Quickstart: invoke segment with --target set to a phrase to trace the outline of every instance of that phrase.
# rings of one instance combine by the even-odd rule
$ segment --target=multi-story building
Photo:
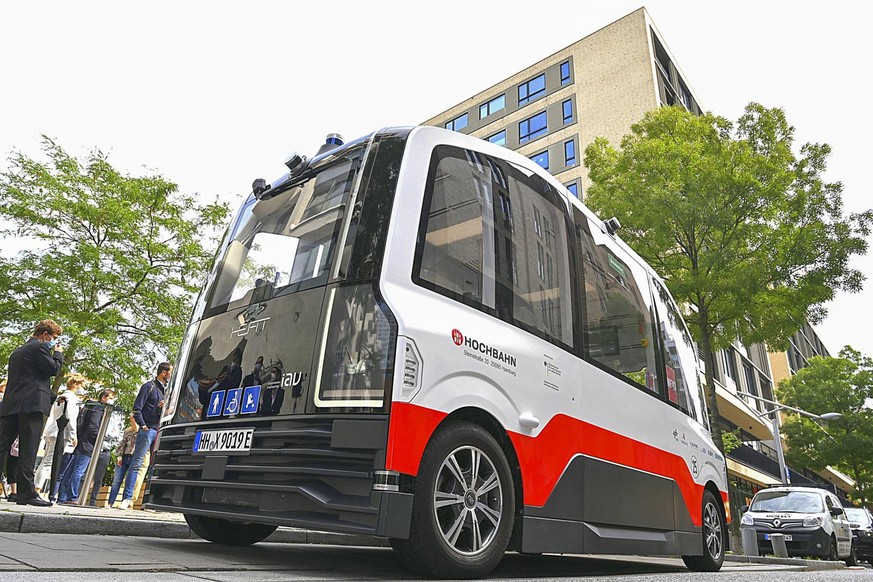
[[[662,105],[682,105],[697,114],[701,111],[688,82],[669,52],[645,9],[641,8],[628,15],[424,122],[469,134],[506,146],[535,160],[557,177],[576,195],[581,196],[588,184],[587,174],[582,163],[585,148],[597,137],[605,137],[615,145],[645,113]]]
[[[581,197],[590,183],[582,161],[585,149],[597,137],[604,137],[615,145],[645,113],[663,105],[678,105],[700,115],[701,109],[688,81],[644,7],[639,9],[424,122],[475,136],[505,146],[531,158],[552,173],[575,195]],[[717,354],[716,389],[723,429],[739,432],[743,445],[728,455],[728,467],[734,491],[731,507],[736,519],[738,510],[759,487],[778,484],[780,476],[768,411],[764,404],[744,397],[745,393],[774,401],[773,369],[778,367],[763,345],[748,347],[738,344]],[[794,370],[812,353],[827,353],[817,338],[812,341],[796,341],[787,357],[787,368]],[[842,481],[836,488],[844,494],[852,483]],[[791,471],[792,478],[806,482],[801,472]],[[803,332],[797,335],[807,340],[812,336]],[[808,351],[811,344],[819,351]]]

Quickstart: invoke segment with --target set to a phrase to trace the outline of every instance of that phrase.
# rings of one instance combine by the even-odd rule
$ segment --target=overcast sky
[[[750,100],[784,108],[800,142],[828,142],[833,148],[826,179],[844,182],[846,210],[857,211],[873,206],[867,194],[872,124],[869,109],[870,24],[873,14],[871,3],[840,1],[820,2],[640,0],[588,0],[484,3],[450,0],[435,2],[269,2],[259,1],[125,2],[20,2],[0,1],[0,168],[13,149],[37,157],[41,133],[53,138],[70,153],[80,156],[93,147],[111,152],[110,163],[130,173],[158,172],[178,183],[183,191],[238,204],[257,176],[272,180],[283,171],[282,160],[294,149],[311,155],[329,131],[353,139],[385,125],[415,125],[623,16],[645,5],[703,108],[735,120]],[[818,332],[834,356],[847,343],[873,357],[873,253],[855,263],[869,277],[861,294],[839,294]]]

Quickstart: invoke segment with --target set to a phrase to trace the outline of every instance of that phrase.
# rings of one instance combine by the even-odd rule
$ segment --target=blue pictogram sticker
[[[209,404],[206,416],[209,418],[221,416],[224,402],[225,393],[224,389],[211,393]]]
[[[244,391],[243,400],[241,410],[241,414],[252,414],[257,412],[260,396],[261,386],[259,385],[246,387]]]
[[[226,416],[230,416],[239,414],[241,402],[242,392],[242,388],[237,388],[228,390],[223,414]]]

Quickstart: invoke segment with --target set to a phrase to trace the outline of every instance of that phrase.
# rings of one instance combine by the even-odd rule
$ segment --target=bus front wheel
[[[392,539],[392,547],[398,552],[401,563],[414,572],[437,578],[470,578],[486,576],[500,563],[508,545],[515,517],[515,493],[510,469],[504,453],[492,435],[477,425],[465,422],[453,422],[441,428],[435,435],[424,453],[415,485],[412,520],[409,540]]]
[[[235,546],[248,546],[263,540],[277,529],[276,525],[253,523],[243,523],[217,518],[185,514],[185,519],[193,532],[204,539],[217,544]]]

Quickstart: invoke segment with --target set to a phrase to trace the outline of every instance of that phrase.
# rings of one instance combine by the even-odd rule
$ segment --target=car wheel
[[[714,494],[708,490],[704,492],[702,510],[702,536],[703,554],[694,556],[682,556],[683,561],[690,570],[697,571],[714,572],[720,570],[724,560],[725,524],[724,514],[718,501]]]
[[[263,540],[277,529],[276,525],[253,523],[243,523],[217,518],[185,514],[185,519],[193,532],[204,539],[217,544],[233,546],[248,546]]]
[[[486,576],[498,565],[507,549],[515,518],[515,492],[509,465],[497,441],[481,427],[465,422],[456,422],[445,426],[436,433],[425,451],[414,489],[413,516],[408,540],[393,539],[391,543],[402,563],[414,572],[436,578],[470,578]]]
[[[839,560],[837,543],[835,538],[832,536],[829,552],[827,557],[829,561],[837,561]]]
[[[850,552],[845,562],[847,566],[857,566],[859,562],[857,551],[854,541],[852,541],[851,546]]]

